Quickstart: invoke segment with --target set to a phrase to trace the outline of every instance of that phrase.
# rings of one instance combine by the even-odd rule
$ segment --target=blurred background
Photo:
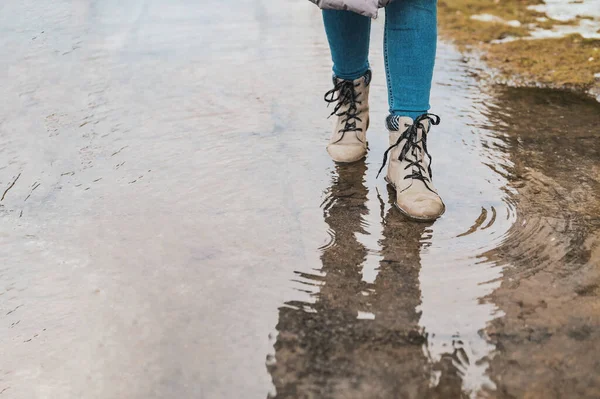
[[[483,61],[486,67],[493,70],[482,73],[490,80],[511,86],[549,87],[583,92],[600,101],[600,1],[596,0],[447,0],[439,0],[439,15],[440,27],[444,37],[449,38],[463,51],[467,50],[474,62]]]

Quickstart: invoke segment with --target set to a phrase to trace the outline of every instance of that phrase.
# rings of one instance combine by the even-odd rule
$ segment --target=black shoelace
[[[428,189],[432,190],[427,183],[431,183],[430,178],[432,174],[431,166],[432,158],[427,149],[427,133],[421,121],[428,120],[432,126],[440,124],[440,117],[434,114],[427,113],[417,117],[412,125],[404,125],[409,128],[403,133],[402,133],[396,142],[385,151],[384,156],[383,163],[377,175],[377,178],[386,165],[389,152],[400,144],[404,140],[406,140],[398,158],[399,162],[407,159],[408,163],[405,169],[412,168],[412,173],[404,177],[407,179],[415,179],[423,181]],[[423,162],[425,155],[429,158],[428,169],[428,176],[424,175],[425,169]],[[421,138],[418,137],[418,130],[420,127],[423,131]],[[420,154],[422,150],[425,154]]]
[[[361,93],[357,92],[356,89],[360,84],[349,80],[339,80],[332,89],[325,93],[324,100],[329,104],[336,102],[337,103],[330,117],[334,115],[344,118],[341,122],[345,126],[338,132],[343,134],[341,136],[336,142],[338,142],[343,139],[345,133],[351,131],[362,131],[363,129],[356,126],[357,121],[362,123],[362,119],[357,115],[359,114],[357,105],[362,102],[356,100]],[[346,110],[340,113],[340,109],[345,106],[349,106]]]

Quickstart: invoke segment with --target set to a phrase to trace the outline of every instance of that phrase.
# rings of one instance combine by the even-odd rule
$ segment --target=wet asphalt
[[[330,125],[322,96],[330,87],[330,60],[318,9],[305,2],[156,0],[51,2],[7,0],[0,4],[0,196],[0,398],[600,398],[600,128],[600,103],[566,92],[489,86],[450,44],[440,42],[431,109],[443,119],[429,139],[435,181],[449,210],[435,224],[406,221],[392,206],[392,192],[376,174],[388,143],[384,126],[387,99],[381,48],[383,19],[373,22],[370,152],[365,162],[335,166],[325,151]]]

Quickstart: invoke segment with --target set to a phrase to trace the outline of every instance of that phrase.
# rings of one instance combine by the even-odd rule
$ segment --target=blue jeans
[[[428,111],[432,78],[436,52],[437,34],[437,0],[395,0],[385,10],[384,52],[390,114],[414,118]],[[371,19],[348,11],[324,10],[323,17],[334,66],[333,71],[336,76],[343,79],[353,80],[362,76],[369,68],[368,54],[369,50]]]

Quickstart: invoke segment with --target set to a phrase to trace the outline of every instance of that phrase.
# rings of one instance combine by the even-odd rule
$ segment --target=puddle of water
[[[7,51],[0,61],[9,73],[0,82],[6,88],[0,115],[0,184],[4,188],[20,176],[1,203],[0,290],[2,305],[0,352],[4,353],[0,388],[15,398],[46,397],[160,398],[165,397],[299,397],[458,397],[522,391],[525,378],[510,374],[515,360],[536,371],[542,361],[518,357],[531,349],[521,341],[503,338],[524,328],[514,320],[528,319],[542,326],[567,317],[559,312],[536,319],[518,312],[540,303],[514,285],[547,289],[555,299],[562,297],[534,276],[549,264],[557,274],[566,274],[584,309],[593,307],[594,280],[586,266],[571,274],[559,265],[587,265],[597,247],[590,225],[597,208],[590,207],[597,191],[597,131],[589,131],[589,117],[598,111],[587,103],[562,104],[551,93],[524,95],[525,91],[485,92],[478,86],[454,49],[440,44],[433,109],[442,116],[442,125],[431,134],[435,179],[449,212],[435,224],[416,224],[403,219],[390,204],[390,191],[375,175],[388,141],[383,123],[387,106],[381,52],[382,18],[374,22],[371,151],[366,163],[335,167],[324,150],[329,128],[321,98],[330,85],[329,57],[318,10],[300,2],[238,1],[234,4],[137,0],[129,2],[77,3],[61,1],[46,9],[31,1],[2,3],[0,42]],[[590,324],[580,321],[562,335],[582,337]],[[574,128],[577,149],[558,132]],[[556,187],[562,200],[555,207],[548,193]],[[535,207],[522,200],[543,193]],[[557,164],[546,155],[558,153],[563,161]],[[591,360],[583,356],[582,365],[592,368]],[[554,132],[550,141],[540,131]]]

